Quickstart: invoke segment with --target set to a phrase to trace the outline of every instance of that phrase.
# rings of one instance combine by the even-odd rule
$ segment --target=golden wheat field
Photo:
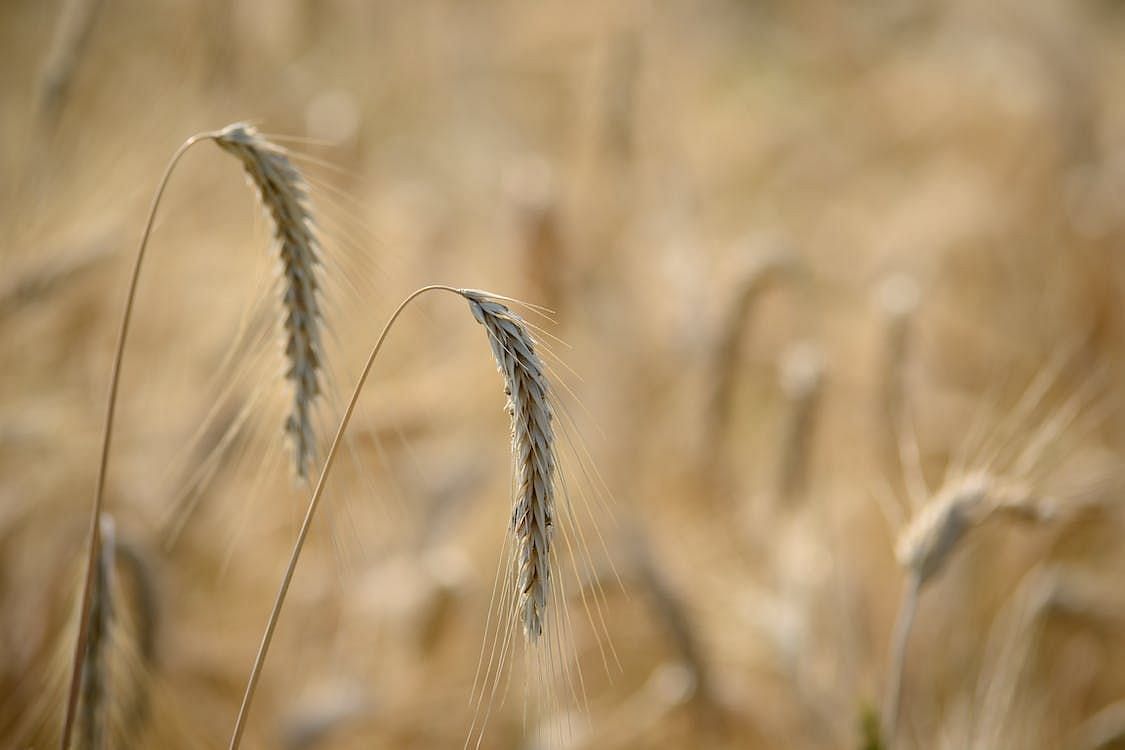
[[[6,0],[0,17],[0,748],[476,748],[487,749],[1125,749],[1125,402],[1125,4],[1111,0],[587,2],[287,0]]]

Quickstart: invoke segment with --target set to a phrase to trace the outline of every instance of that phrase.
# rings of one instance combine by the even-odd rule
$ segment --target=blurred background
[[[515,658],[506,700],[495,699],[480,748],[1125,748],[1125,607],[1119,461],[1125,438],[1118,388],[1125,366],[1125,261],[1125,6],[1112,0],[596,2],[7,0],[0,7],[0,343],[0,746],[57,746],[114,340],[133,254],[160,171],[188,135],[248,119],[287,148],[306,177],[324,247],[325,391],[317,435],[329,439],[368,348],[397,301],[425,282],[484,288],[550,308],[550,319],[525,311],[556,355],[554,373],[566,413],[561,462],[580,506],[577,563],[556,575],[570,624],[548,675]],[[127,349],[106,503],[115,537],[105,669],[106,747],[223,747],[309,490],[293,480],[282,429],[286,399],[271,231],[235,159],[203,142],[177,168],[158,215]],[[404,315],[376,364],[291,593],[251,717],[247,747],[458,747],[474,736],[472,692],[511,506],[507,414],[485,337],[459,300],[434,295]],[[919,597],[900,665],[892,657],[892,632],[915,581]],[[885,696],[901,671],[901,706],[890,738]],[[533,681],[554,698],[526,700]]]

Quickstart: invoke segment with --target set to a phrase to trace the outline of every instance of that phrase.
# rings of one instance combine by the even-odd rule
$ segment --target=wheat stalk
[[[118,333],[111,373],[104,428],[90,524],[85,576],[78,632],[72,662],[72,669],[60,745],[63,750],[67,750],[72,733],[79,696],[81,678],[89,636],[89,614],[92,607],[98,555],[100,547],[100,520],[104,503],[104,493],[116,408],[124,350],[148,240],[155,222],[156,212],[176,164],[193,145],[213,136],[209,133],[201,133],[188,138],[173,155],[163,174],[152,202],[134,261]]]
[[[268,619],[250,673],[229,746],[230,750],[239,748],[250,706],[293,576],[340,445],[371,368],[391,328],[408,305],[419,296],[430,291],[448,291],[468,299],[473,316],[488,330],[493,354],[506,381],[513,424],[513,449],[520,479],[511,523],[519,548],[516,584],[521,618],[528,638],[535,641],[542,633],[550,579],[550,538],[552,533],[555,453],[547,380],[533,340],[522,319],[487,293],[441,285],[428,285],[409,294],[394,311],[373,346],[343,414],[317,480]]]
[[[311,425],[313,400],[319,393],[319,313],[316,274],[318,246],[308,205],[306,182],[283,151],[245,124],[235,124],[218,131],[199,133],[188,138],[174,153],[161,178],[151,204],[132,267],[114,353],[91,519],[81,610],[61,740],[61,750],[67,750],[73,732],[84,662],[89,638],[89,614],[92,606],[100,538],[99,520],[102,512],[123,357],[143,262],[161,199],[177,163],[191,147],[203,140],[216,140],[224,149],[240,157],[273,221],[286,282],[282,303],[286,313],[286,355],[290,363],[286,377],[294,382],[294,406],[285,426],[293,442],[297,476],[305,476],[314,451],[315,435]]]
[[[215,134],[216,144],[240,160],[272,224],[283,277],[282,305],[285,336],[284,351],[288,366],[285,377],[292,382],[293,390],[291,408],[284,428],[292,443],[294,471],[301,480],[307,479],[310,464],[314,457],[316,440],[313,424],[313,408],[320,391],[319,378],[321,363],[319,288],[318,273],[320,247],[309,202],[307,184],[284,150],[266,139],[251,125],[236,122]]]

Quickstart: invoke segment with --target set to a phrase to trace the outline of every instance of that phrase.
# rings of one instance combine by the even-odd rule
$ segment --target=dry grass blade
[[[287,361],[286,377],[293,384],[293,402],[284,428],[292,441],[294,471],[301,480],[307,479],[310,465],[315,456],[316,439],[313,421],[314,406],[320,391],[321,358],[319,288],[320,247],[309,202],[307,182],[283,149],[266,139],[253,126],[236,122],[215,134],[216,143],[225,150],[239,158],[272,223],[283,276],[282,304],[285,334],[284,350]]]
[[[874,293],[874,300],[883,318],[884,326],[884,345],[882,369],[881,404],[889,435],[889,455],[893,461],[897,456],[897,441],[894,435],[902,428],[906,403],[906,370],[912,347],[912,323],[920,303],[921,292],[914,278],[904,273],[893,273],[881,280]]]
[[[771,248],[765,251],[753,250],[740,268],[733,296],[718,325],[712,350],[708,376],[710,385],[704,412],[703,472],[708,475],[715,470],[715,461],[721,461],[730,426],[743,351],[743,339],[750,320],[755,301],[785,273],[793,269],[795,262],[790,252],[783,245],[781,249]]]
[[[548,385],[543,364],[523,320],[507,307],[479,292],[464,292],[475,318],[487,331],[497,366],[504,379],[512,430],[512,446],[516,469],[516,495],[511,524],[517,545],[517,607],[526,636],[533,642],[542,634],[550,588],[551,542],[554,524],[555,440]]]

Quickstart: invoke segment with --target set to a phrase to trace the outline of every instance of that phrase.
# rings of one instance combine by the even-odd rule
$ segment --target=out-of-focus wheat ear
[[[517,211],[520,228],[524,272],[528,282],[529,296],[554,313],[562,312],[570,264],[562,234],[558,189],[551,165],[543,157],[528,157],[515,164],[506,176],[506,186]]]
[[[38,106],[40,116],[48,126],[53,126],[66,100],[76,70],[85,50],[104,0],[67,0],[62,6],[51,45],[39,81]]]
[[[508,412],[511,418],[513,460],[515,464],[516,490],[510,526],[516,542],[516,577],[517,611],[527,638],[533,643],[542,635],[551,585],[551,548],[554,530],[556,451],[552,409],[549,401],[550,391],[543,363],[536,351],[536,344],[523,320],[506,306],[481,292],[463,291],[475,319],[486,329],[499,372],[504,378]]]
[[[787,503],[792,503],[800,500],[808,484],[809,460],[820,404],[823,387],[824,363],[822,351],[816,345],[806,342],[792,346],[783,356],[779,369],[780,385],[790,405],[790,411],[783,431],[777,481],[778,500]]]
[[[923,507],[901,532],[896,544],[896,557],[908,576],[893,634],[887,693],[884,708],[884,738],[893,744],[898,715],[906,648],[920,595],[926,587],[944,567],[969,532],[991,518],[997,518],[1030,522],[1044,522],[1056,518],[1057,508],[1053,499],[1037,495],[1025,483],[1008,481],[980,471],[946,485]]]
[[[913,321],[920,302],[920,290],[914,278],[906,273],[897,272],[885,276],[877,286],[873,295],[875,304],[882,318],[883,328],[883,348],[879,379],[878,420],[881,425],[883,462],[889,476],[897,476],[900,471],[906,471],[907,467],[902,465],[900,449],[907,425],[907,394],[906,372],[913,344]]]
[[[111,517],[103,515],[100,522],[102,541],[97,560],[92,603],[88,616],[88,628],[89,638],[82,669],[81,690],[76,746],[81,750],[101,750],[107,746],[111,697],[110,672],[108,662],[112,636],[112,620],[116,617],[113,595],[113,575],[116,553],[115,530]]]
[[[636,132],[637,91],[643,65],[643,50],[639,31],[627,27],[610,39],[605,67],[602,104],[601,145],[604,157],[623,166],[630,164],[634,157]]]
[[[703,454],[703,473],[712,474],[716,461],[722,461],[728,437],[735,393],[742,362],[743,343],[755,301],[785,273],[793,268],[794,263],[791,253],[783,246],[762,248],[757,245],[749,249],[740,269],[736,272],[733,293],[715,331],[707,376],[709,389],[703,415],[704,419],[701,447]]]
[[[280,745],[283,750],[310,750],[327,745],[332,734],[347,725],[369,716],[373,708],[371,699],[360,685],[343,682],[322,685],[298,704],[289,716],[284,718],[280,732],[281,738]]]
[[[661,624],[677,654],[679,661],[690,674],[690,688],[685,700],[689,701],[700,726],[721,731],[725,713],[717,695],[711,667],[696,624],[682,597],[667,580],[654,559],[643,528],[638,524],[632,524],[622,536],[631,572],[637,584],[644,593],[654,619]]]
[[[284,352],[287,363],[286,378],[291,381],[293,390],[291,407],[285,423],[285,430],[292,444],[294,472],[300,480],[307,480],[316,450],[314,410],[320,391],[321,363],[321,314],[319,302],[320,246],[309,198],[306,180],[283,149],[265,138],[252,125],[237,123],[220,130],[214,137],[219,146],[239,158],[272,224],[282,275],[281,305],[284,329]]]
[[[116,548],[118,595],[116,638],[123,663],[122,687],[117,692],[120,697],[115,704],[115,717],[117,737],[121,743],[134,742],[149,718],[151,701],[148,680],[157,668],[156,644],[160,623],[157,585],[151,560],[145,550],[126,537],[118,534]]]
[[[112,256],[113,247],[107,238],[90,243],[78,251],[68,253],[64,256],[52,253],[47,255],[47,259],[39,265],[22,273],[16,272],[0,283],[0,321],[30,305],[43,303],[52,298],[54,294],[103,266]]]

